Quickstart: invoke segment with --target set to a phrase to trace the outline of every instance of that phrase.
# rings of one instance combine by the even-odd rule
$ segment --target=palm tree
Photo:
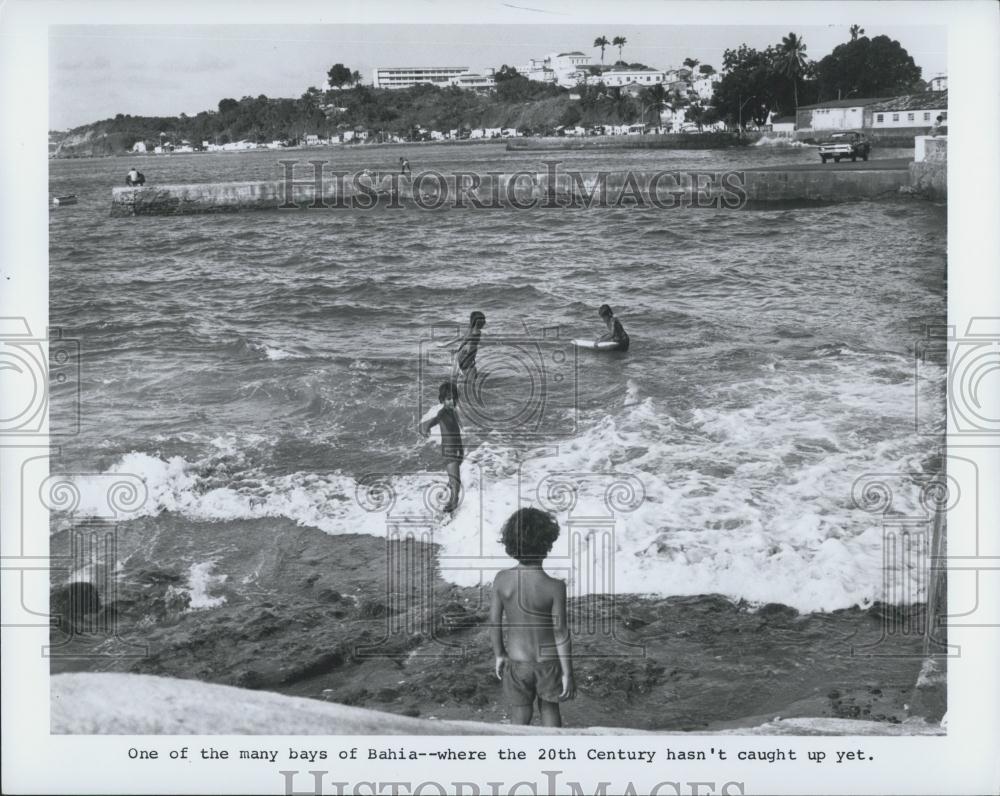
[[[622,60],[622,50],[624,46],[627,42],[626,38],[622,36],[615,36],[612,42],[612,45],[618,47],[619,51],[619,60]]]
[[[795,33],[791,32],[787,36],[782,38],[782,42],[777,48],[777,66],[780,73],[790,78],[793,84],[793,90],[795,106],[798,107],[797,86],[798,80],[806,68],[806,45]]]
[[[612,43],[603,35],[595,39],[593,46],[596,47],[600,47],[601,51],[601,61],[603,66],[605,48]]]
[[[645,90],[643,98],[646,103],[646,107],[656,113],[656,125],[658,131],[661,125],[661,116],[667,101],[667,91],[662,83],[658,83]],[[645,123],[645,117],[639,120]]]
[[[856,24],[855,24],[850,27],[850,33],[852,42],[858,39],[859,35],[863,35],[865,32],[863,28]]]

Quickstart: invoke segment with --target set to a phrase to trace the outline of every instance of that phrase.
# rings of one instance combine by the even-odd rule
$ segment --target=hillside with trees
[[[723,121],[729,129],[765,124],[771,114],[793,115],[795,107],[837,98],[894,96],[923,90],[921,71],[901,44],[883,35],[868,38],[859,25],[850,29],[851,38],[818,61],[809,60],[806,42],[794,31],[761,51],[744,44],[725,51],[712,98],[708,101],[693,91],[692,81],[716,74],[713,66],[686,58],[680,84],[648,86],[632,93],[603,84],[601,77],[606,68],[647,68],[640,63],[591,66],[586,81],[571,91],[552,84],[530,80],[506,64],[495,73],[495,90],[485,93],[448,86],[421,85],[402,90],[377,89],[361,84],[359,73],[338,62],[329,69],[327,89],[311,86],[298,98],[241,97],[220,99],[216,108],[192,116],[142,117],[122,114],[60,134],[57,156],[102,155],[126,152],[139,140],[150,149],[162,143],[223,144],[236,141],[301,143],[307,134],[329,139],[349,130],[366,129],[376,141],[394,137],[417,141],[428,130],[446,131],[504,127],[532,134],[551,135],[560,127],[643,122],[654,125],[663,110],[683,111],[687,121],[701,127]],[[620,59],[627,39],[600,37],[593,42],[603,58],[607,47],[616,47]]]

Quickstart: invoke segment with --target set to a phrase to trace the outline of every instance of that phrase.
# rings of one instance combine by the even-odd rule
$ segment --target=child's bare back
[[[554,614],[560,605],[565,613],[566,586],[564,582],[553,578],[538,567],[520,565],[497,573],[494,583],[494,591],[502,602],[502,609],[507,621],[506,645],[507,655],[511,660],[529,662],[557,659],[554,631]]]
[[[505,700],[510,705],[512,721],[521,724],[530,724],[536,698],[543,726],[561,726],[560,701],[573,698],[575,691],[572,669],[570,637],[567,622],[566,585],[543,572],[542,563],[559,534],[559,528],[553,516],[532,508],[525,508],[514,513],[503,526],[501,538],[507,553],[519,561],[518,566],[499,572],[494,580],[490,616],[492,644],[494,649],[496,675],[502,681]]]

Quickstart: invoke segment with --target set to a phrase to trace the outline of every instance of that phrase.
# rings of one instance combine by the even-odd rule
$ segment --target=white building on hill
[[[468,72],[453,77],[448,80],[449,85],[456,86],[463,89],[472,90],[488,91],[495,88],[495,79],[492,68],[486,75]]]
[[[928,80],[928,91],[937,92],[947,90],[947,83],[948,79],[946,75],[938,75]]]
[[[571,51],[559,53],[551,53],[541,58],[530,59],[528,63],[517,70],[530,80],[555,83],[565,88],[570,88],[582,82],[588,73],[588,69],[592,62],[591,56],[579,51]]]
[[[594,80],[599,80],[609,87],[621,87],[632,86],[647,87],[665,82],[665,76],[663,72],[652,69],[613,69],[604,72]]]
[[[469,73],[469,68],[465,66],[440,66],[436,67],[376,67],[373,71],[373,88],[401,89],[424,84],[447,86],[450,80]]]
[[[691,87],[701,100],[707,102],[711,100],[714,94],[716,85],[721,81],[721,75],[715,73],[710,75],[698,75],[691,83]]]

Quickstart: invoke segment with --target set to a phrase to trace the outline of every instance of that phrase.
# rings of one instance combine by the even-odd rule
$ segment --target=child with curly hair
[[[502,681],[505,700],[510,705],[512,722],[519,724],[530,724],[537,699],[542,726],[560,727],[562,723],[559,702],[576,696],[572,667],[570,634],[568,630],[566,584],[546,574],[541,567],[561,529],[552,515],[534,508],[522,508],[511,515],[501,529],[501,540],[508,554],[519,562],[517,566],[499,572],[494,580],[490,616],[492,646],[494,651],[496,676]],[[507,625],[506,644],[503,631],[504,617]]]

